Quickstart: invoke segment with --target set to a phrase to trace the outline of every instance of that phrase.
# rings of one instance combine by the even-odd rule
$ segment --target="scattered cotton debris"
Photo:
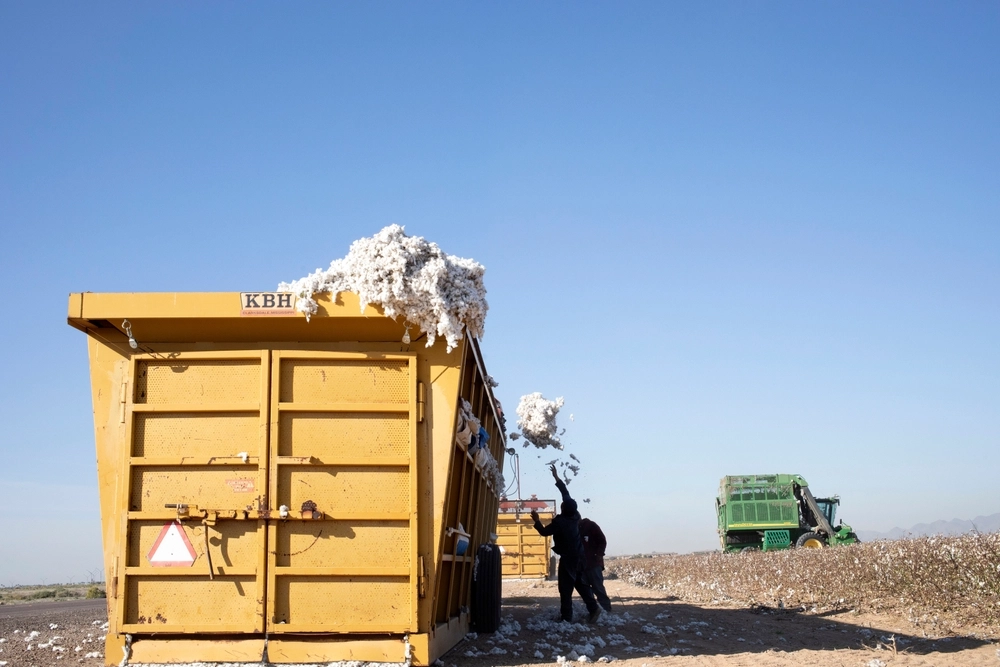
[[[362,312],[368,304],[378,304],[390,318],[403,317],[405,323],[418,326],[428,336],[427,347],[433,345],[437,336],[445,336],[449,353],[463,337],[463,330],[466,326],[473,337],[482,337],[488,308],[483,280],[485,268],[475,261],[445,254],[437,245],[417,236],[407,236],[400,225],[389,225],[370,238],[363,238],[353,243],[346,257],[334,260],[326,270],[318,269],[314,273],[295,281],[279,284],[278,290],[293,293],[298,297],[296,307],[308,317],[318,311],[318,305],[312,296],[316,293],[350,291],[360,296]]]

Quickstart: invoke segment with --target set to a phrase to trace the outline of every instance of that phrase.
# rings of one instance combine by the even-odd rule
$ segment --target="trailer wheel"
[[[479,547],[477,554],[475,576],[472,589],[471,612],[471,623],[475,631],[481,633],[494,633],[500,626],[502,588],[501,573],[501,556],[497,545],[485,544]]]
[[[827,543],[824,537],[817,533],[813,532],[808,532],[803,534],[796,540],[796,547],[803,548],[820,549],[826,547]]]

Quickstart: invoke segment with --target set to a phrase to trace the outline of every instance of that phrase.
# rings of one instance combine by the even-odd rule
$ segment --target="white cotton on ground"
[[[445,337],[449,353],[463,337],[463,328],[467,327],[473,337],[482,338],[488,307],[483,279],[485,267],[475,261],[446,254],[437,245],[417,236],[407,236],[400,225],[390,225],[370,238],[363,238],[353,243],[346,257],[332,261],[328,269],[319,269],[304,278],[279,284],[278,291],[294,293],[297,297],[297,309],[309,316],[319,309],[312,295],[323,292],[354,292],[360,297],[362,312],[368,304],[376,304],[382,307],[386,315],[395,319],[401,317],[427,334],[427,346],[432,346],[438,336]]]
[[[564,399],[560,397],[552,400],[545,399],[540,391],[522,396],[516,411],[518,418],[517,424],[523,438],[538,448],[554,447],[559,450],[563,449],[559,436],[558,428],[556,422],[556,416],[564,403]]]

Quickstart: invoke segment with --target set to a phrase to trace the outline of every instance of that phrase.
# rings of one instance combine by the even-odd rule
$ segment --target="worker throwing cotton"
[[[560,615],[563,621],[573,622],[572,595],[574,589],[579,593],[584,602],[589,613],[589,622],[594,622],[600,617],[600,608],[584,575],[584,550],[578,526],[580,519],[576,501],[569,495],[566,485],[559,477],[555,465],[549,465],[550,470],[562,497],[560,512],[546,527],[541,524],[536,510],[532,510],[531,517],[539,534],[553,537],[553,549],[560,557],[558,569],[558,588],[560,596]]]

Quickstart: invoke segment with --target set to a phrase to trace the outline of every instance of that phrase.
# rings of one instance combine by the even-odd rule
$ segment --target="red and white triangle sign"
[[[151,566],[162,567],[178,567],[191,566],[197,558],[197,554],[179,522],[171,522],[164,526],[154,544],[147,555],[147,559]]]

